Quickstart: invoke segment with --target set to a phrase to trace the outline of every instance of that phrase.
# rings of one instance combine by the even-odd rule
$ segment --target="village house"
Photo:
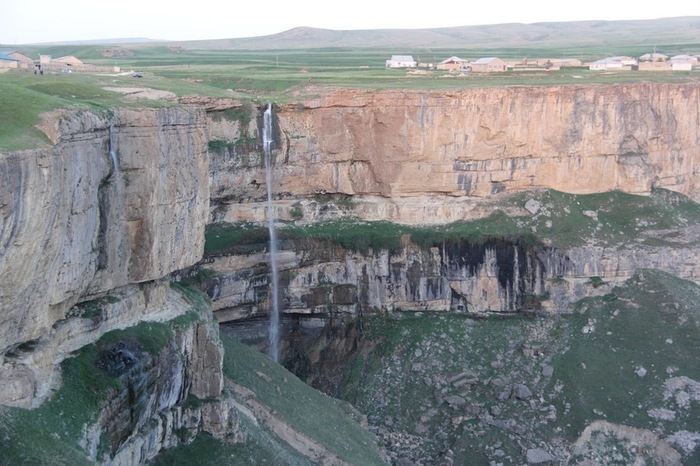
[[[51,59],[51,64],[57,66],[68,67],[77,69],[83,67],[83,62],[74,56],[65,56],[60,58]]]
[[[7,55],[0,52],[0,69],[5,70],[13,68],[16,69],[19,67],[19,61]]]
[[[469,65],[468,61],[455,56],[450,57],[437,64],[436,68],[439,70],[454,71],[460,71],[468,69]]]
[[[624,56],[617,56],[613,57],[609,57],[589,63],[589,70],[613,70],[617,71],[637,69],[638,63],[635,58]]]
[[[553,58],[548,60],[551,65],[551,69],[559,69],[569,67],[580,67],[584,65],[581,60],[573,58]]]
[[[417,63],[412,56],[408,55],[392,55],[391,59],[386,60],[386,68],[416,68]]]
[[[668,61],[640,61],[638,67],[638,71],[672,71],[672,64]]]
[[[698,64],[697,58],[687,55],[677,55],[672,57],[668,60],[671,65],[672,71],[689,71]]]
[[[663,62],[668,60],[668,56],[664,54],[654,52],[652,53],[646,53],[639,57],[639,61],[642,62]]]
[[[83,62],[75,56],[65,56],[53,59],[50,55],[43,55],[39,54],[39,69],[49,71],[66,71],[99,72],[109,72],[120,73],[120,66],[102,66],[87,64]]]
[[[653,53],[640,56],[639,71],[690,71],[694,67],[698,65],[698,58],[688,55],[677,55],[670,58],[664,54]]]
[[[485,57],[479,59],[476,61],[471,63],[471,71],[477,73],[503,72],[507,70],[507,66],[506,62],[499,58],[495,57]]]
[[[34,60],[27,56],[18,52],[14,51],[0,51],[0,68],[7,68],[30,69],[34,67]]]

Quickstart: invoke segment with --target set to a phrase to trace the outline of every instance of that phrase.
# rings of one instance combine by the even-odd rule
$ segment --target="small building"
[[[559,59],[555,58],[549,60],[553,68],[558,69],[569,67],[579,67],[584,66],[580,59],[572,58],[561,58]]]
[[[689,71],[698,64],[698,60],[694,56],[684,55],[677,55],[670,58],[669,62],[673,71]]]
[[[506,62],[499,58],[495,57],[485,57],[477,60],[471,63],[471,71],[477,73],[505,72],[507,70],[507,66]]]
[[[450,57],[437,64],[436,68],[439,70],[456,71],[460,71],[468,69],[469,65],[468,61],[455,56]]]
[[[16,60],[18,68],[25,69],[29,69],[33,68],[35,64],[33,59],[19,52],[15,51],[0,51],[0,56],[11,59]]]
[[[73,56],[58,57],[60,58],[51,59],[51,65],[55,65],[76,68],[80,68],[83,66],[83,62],[77,58]]]
[[[581,67],[582,63],[579,59],[571,58],[538,58],[532,59],[524,58],[518,61],[508,62],[508,67],[514,70],[523,71],[557,70],[568,67]]]
[[[589,70],[613,70],[617,71],[637,69],[638,64],[637,60],[631,57],[623,56],[617,56],[613,57],[609,57],[589,63]]]
[[[391,59],[387,60],[385,64],[386,68],[416,68],[417,64],[416,60],[414,60],[412,56],[408,55],[392,55]]]
[[[15,69],[19,68],[19,60],[10,56],[4,52],[0,52],[0,69],[6,70],[7,69]]]
[[[669,57],[666,55],[659,53],[654,52],[652,53],[647,53],[639,57],[639,61],[642,62],[663,62],[667,61]]]
[[[671,63],[667,61],[640,61],[638,68],[639,71],[671,71],[672,67]]]

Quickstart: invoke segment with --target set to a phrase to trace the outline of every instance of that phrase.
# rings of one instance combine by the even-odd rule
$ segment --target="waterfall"
[[[263,116],[263,144],[266,175],[267,197],[267,214],[269,234],[270,239],[269,252],[272,279],[271,288],[271,302],[269,332],[269,355],[274,361],[278,361],[279,353],[279,321],[280,317],[279,300],[279,283],[277,257],[277,242],[275,226],[275,216],[272,195],[272,190],[273,182],[272,177],[271,146],[273,142],[272,131],[272,105],[268,104]]]
[[[108,141],[108,149],[112,164],[112,172],[111,176],[115,183],[115,188],[118,195],[120,191],[120,184],[121,178],[119,164],[116,153],[114,138],[113,120],[110,118],[109,126]]]

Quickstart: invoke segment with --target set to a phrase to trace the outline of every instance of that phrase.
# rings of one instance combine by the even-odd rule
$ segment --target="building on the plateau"
[[[503,72],[507,70],[507,65],[505,61],[497,57],[483,57],[471,63],[471,71],[477,73]]]
[[[444,60],[436,65],[437,70],[456,71],[461,71],[469,69],[469,63],[467,60],[454,56],[453,56]]]
[[[386,68],[416,68],[417,64],[417,61],[413,59],[413,57],[409,55],[394,55],[388,60],[386,60]]]

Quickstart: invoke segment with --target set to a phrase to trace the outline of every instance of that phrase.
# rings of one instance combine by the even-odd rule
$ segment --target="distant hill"
[[[557,47],[574,44],[588,46],[625,42],[631,45],[642,45],[649,46],[673,44],[700,44],[700,16],[691,16],[648,20],[556,22],[527,24],[517,23],[425,29],[335,30],[304,27],[294,28],[277,34],[247,38],[178,42],[177,44],[190,49],[217,49],[250,50],[328,48],[370,48],[467,47],[489,48],[494,47]]]

